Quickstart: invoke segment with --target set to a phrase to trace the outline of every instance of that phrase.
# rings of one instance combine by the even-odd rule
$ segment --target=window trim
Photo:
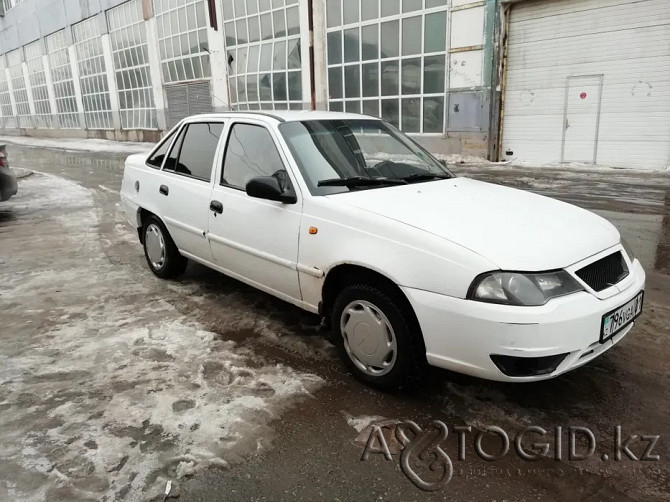
[[[172,145],[179,134],[179,132],[184,124],[183,120],[167,132],[164,138],[161,139],[156,145],[149,153],[144,161],[144,164],[152,169],[155,169],[159,171],[162,171],[165,164],[165,160],[170,153],[172,149]],[[168,148],[162,162],[160,166],[155,166],[149,163],[149,159],[155,155],[169,139],[169,143]]]
[[[222,154],[220,174],[217,181],[218,186],[234,189],[242,192],[246,194],[246,188],[237,187],[237,186],[222,182],[225,170],[225,165],[231,134],[235,126],[236,125],[240,124],[258,127],[265,129],[268,132],[277,152],[279,159],[288,175],[291,183],[291,188],[297,195],[297,191],[295,187],[296,183],[292,180],[289,167],[281,154],[281,150],[276,137],[272,133],[270,128],[266,124],[256,123],[242,119],[234,121],[231,121],[227,131],[224,147]]]
[[[182,122],[179,126],[179,128],[171,142],[161,165],[160,171],[169,173],[174,171],[165,170],[166,162],[175,146],[176,141],[180,136],[185,127],[187,127],[187,122]]]
[[[175,146],[174,143],[181,133],[191,125],[202,124],[209,124],[218,123],[222,124],[222,130],[221,135],[223,136],[226,130],[227,120],[228,119],[222,118],[221,119],[185,121],[180,125],[179,130],[173,139],[171,144],[161,166],[160,171],[170,174],[178,175],[182,177],[204,182],[211,184],[216,172],[216,165],[215,163],[218,157],[217,154],[221,146],[222,141],[221,136],[214,152],[212,163],[212,172],[209,180],[201,177],[190,175],[173,170],[165,170],[165,163]],[[181,146],[183,146],[183,141],[180,147],[179,155],[176,159],[178,163],[181,154]],[[186,130],[184,137],[188,133]]]

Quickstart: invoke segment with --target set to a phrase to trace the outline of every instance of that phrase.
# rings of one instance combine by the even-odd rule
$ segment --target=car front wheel
[[[373,285],[360,284],[346,287],[339,294],[334,305],[331,322],[335,333],[335,340],[341,355],[347,365],[359,379],[376,387],[389,390],[412,386],[422,377],[425,360],[425,350],[413,315],[398,297]]]
[[[176,277],[184,272],[188,260],[181,255],[162,222],[156,216],[152,215],[146,219],[143,229],[143,242],[146,260],[150,268],[155,275],[164,279]]]

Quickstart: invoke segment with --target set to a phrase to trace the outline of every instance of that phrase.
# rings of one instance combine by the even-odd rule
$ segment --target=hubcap
[[[340,330],[344,340],[344,348],[353,363],[362,371],[371,376],[381,376],[391,371],[395,363],[397,355],[397,341],[391,324],[382,311],[370,302],[357,300],[346,306],[341,316],[340,325]]]
[[[160,228],[156,225],[152,223],[147,228],[145,235],[145,243],[147,254],[152,265],[157,270],[162,268],[165,263],[165,242]]]

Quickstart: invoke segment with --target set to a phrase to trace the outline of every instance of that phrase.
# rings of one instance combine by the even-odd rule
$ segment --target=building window
[[[164,82],[169,83],[203,79],[211,77],[211,73],[207,35],[207,20],[205,10],[205,0],[154,0],[154,9],[156,17],[162,73]]]
[[[446,83],[447,33],[447,0],[329,0],[326,7],[327,25],[327,49],[329,109],[379,116],[409,133],[443,133]]]
[[[61,30],[45,38],[56,104],[55,116],[57,125],[62,128],[80,128],[78,117],[78,108],[76,100],[68,50],[68,45],[65,40],[65,31]]]
[[[5,12],[23,1],[24,0],[3,0],[3,3]]]
[[[224,30],[228,56],[230,100],[232,105],[239,109],[302,109],[302,93],[299,12],[298,0],[223,0]]]
[[[132,0],[106,12],[111,42],[115,75],[118,91],[122,129],[157,129],[156,113],[149,67],[146,32],[143,20],[141,0]]]
[[[9,69],[13,95],[16,108],[18,127],[23,128],[28,128],[32,126],[30,107],[22,65],[21,49],[15,49],[7,54],[7,62]]]
[[[3,128],[11,129],[17,127],[17,122],[12,105],[8,82],[6,76],[6,60],[4,56],[0,56],[0,110],[2,113],[1,122]]]
[[[37,41],[29,44],[24,47],[25,56],[28,69],[28,76],[30,88],[32,93],[35,110],[35,114],[33,118],[35,127],[42,128],[52,127],[51,118],[52,111],[48,91],[42,56],[43,56],[41,41]]]
[[[112,116],[110,98],[100,31],[98,27],[98,20],[95,16],[72,26],[77,59],[86,126],[89,129],[113,129]]]

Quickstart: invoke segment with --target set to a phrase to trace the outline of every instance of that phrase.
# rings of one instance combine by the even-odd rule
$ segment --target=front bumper
[[[456,298],[411,288],[402,288],[413,307],[422,329],[428,362],[432,365],[486,379],[502,381],[533,381],[549,379],[587,363],[620,341],[630,330],[635,323],[630,324],[612,338],[601,344],[599,340],[602,316],[632,299],[645,287],[645,274],[638,260],[631,264],[629,276],[617,286],[618,292],[601,299],[588,292],[581,292],[555,299],[540,307],[521,307],[486,303]],[[490,355],[531,358],[555,356],[567,354],[552,372],[540,375],[519,377],[506,376],[493,362]]]

